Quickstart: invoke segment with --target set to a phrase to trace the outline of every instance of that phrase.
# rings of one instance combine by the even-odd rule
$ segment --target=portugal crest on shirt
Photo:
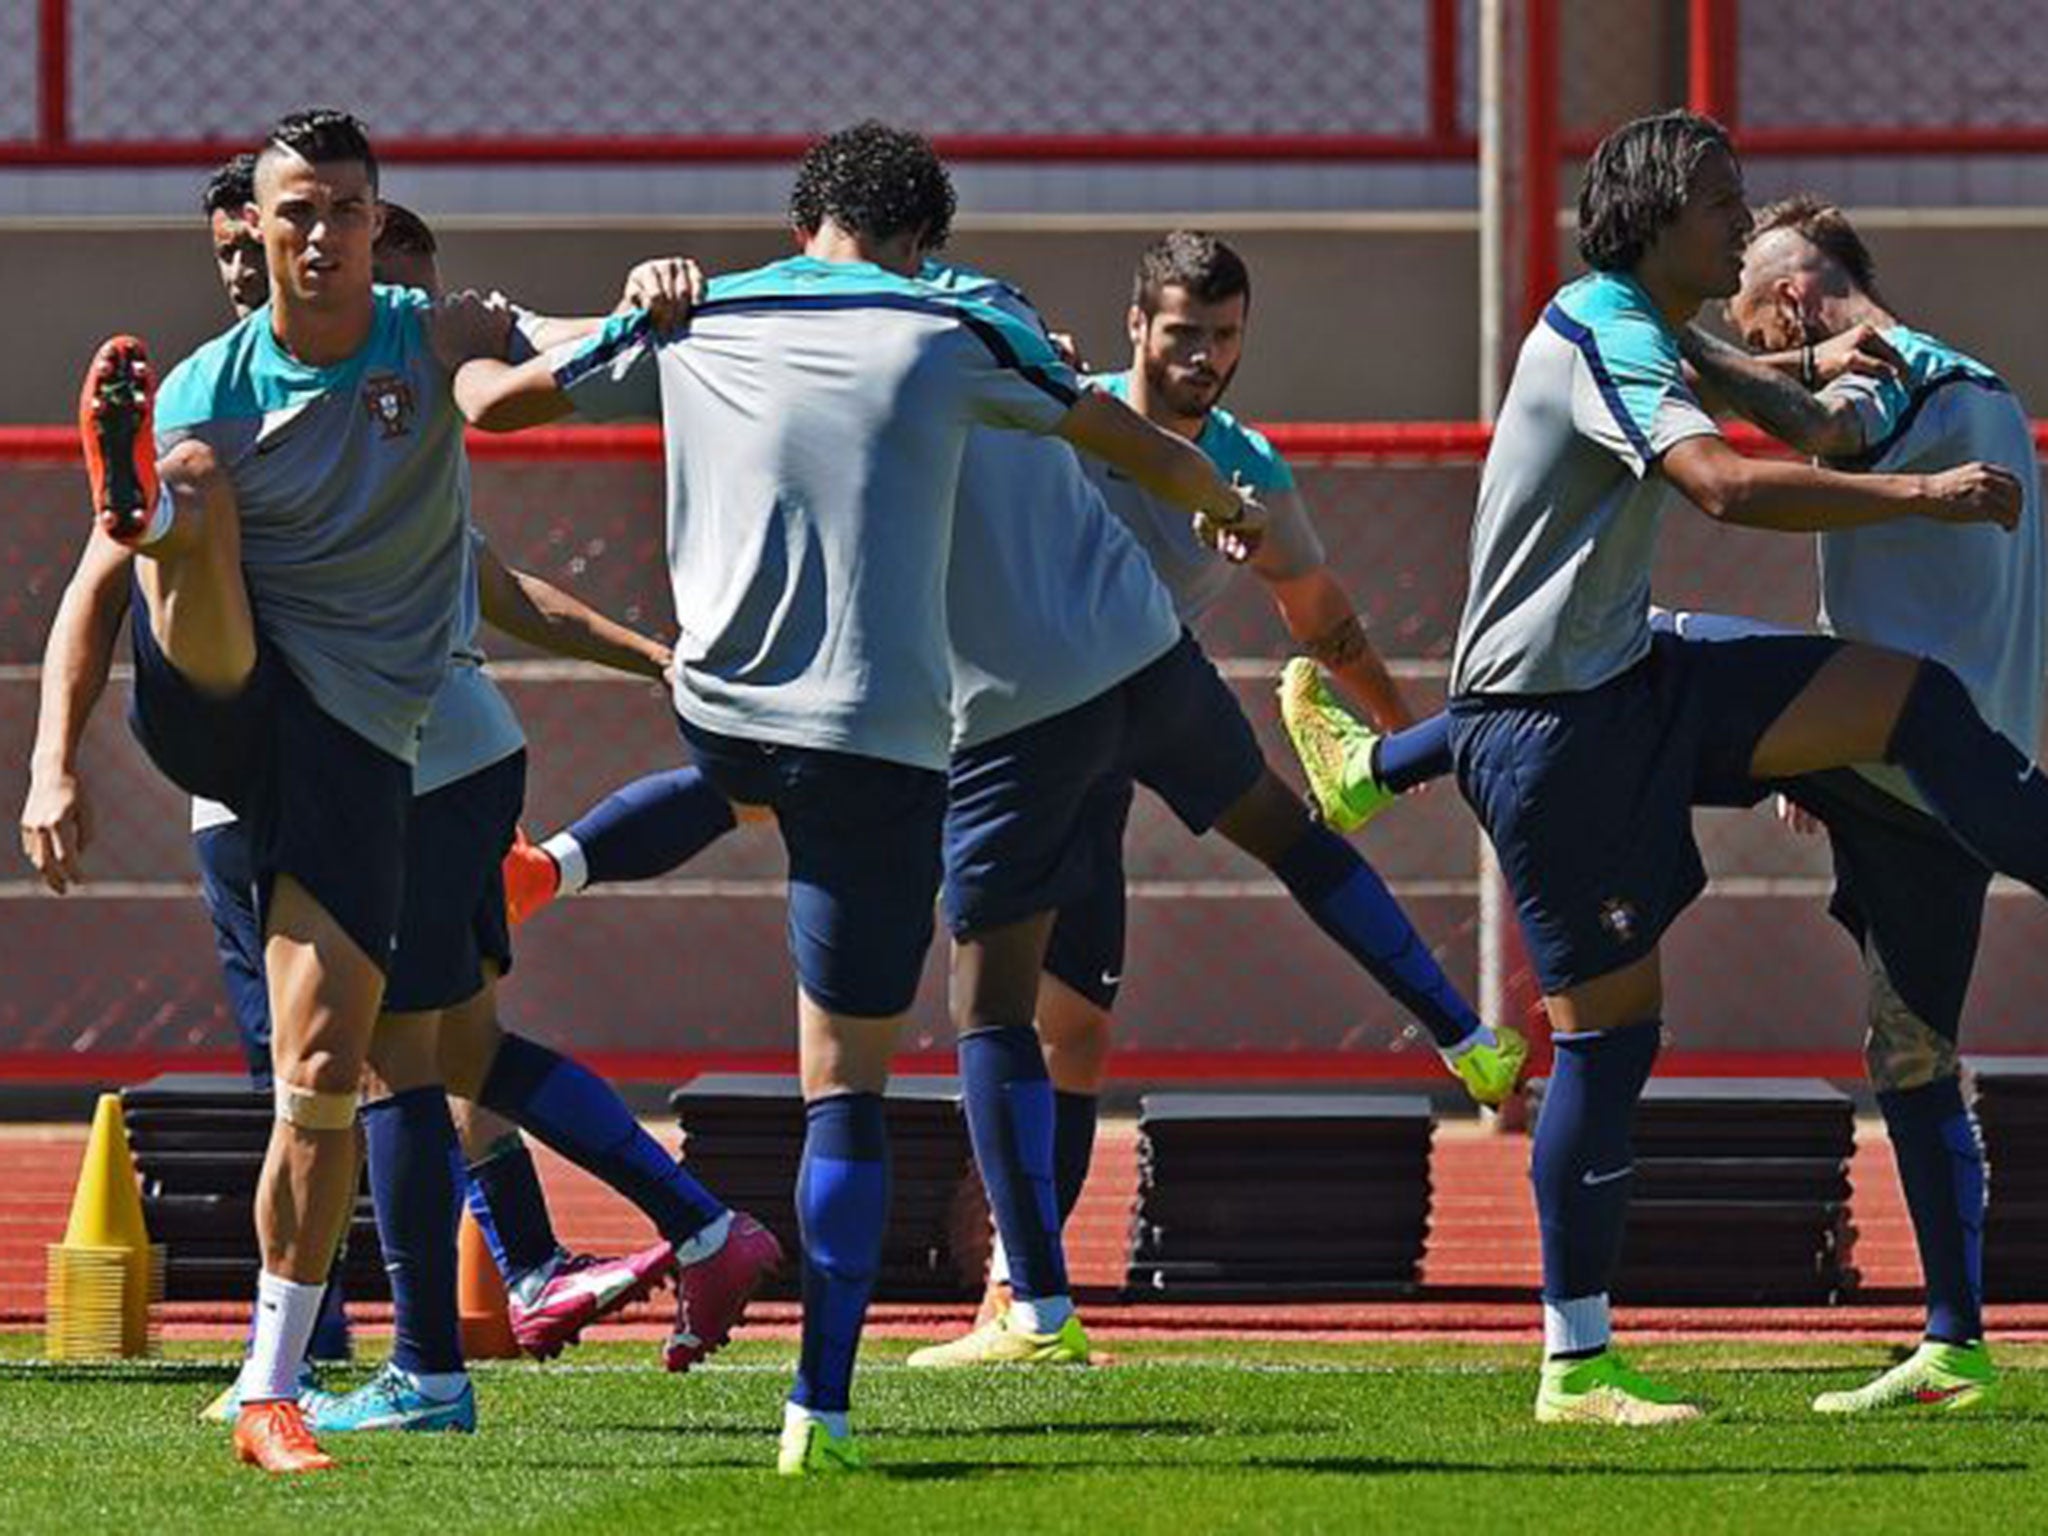
[[[396,374],[381,372],[370,375],[365,381],[362,398],[366,410],[387,441],[410,434],[415,413],[414,395],[407,381]]]
[[[1634,937],[1638,922],[1636,909],[1633,903],[1619,898],[1611,898],[1602,905],[1599,916],[1600,925],[1618,943],[1627,943]]]

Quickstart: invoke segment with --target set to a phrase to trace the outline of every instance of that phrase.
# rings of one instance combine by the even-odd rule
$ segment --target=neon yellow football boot
[[[1017,1325],[1014,1307],[999,1313],[961,1337],[950,1342],[919,1349],[908,1357],[907,1365],[917,1368],[955,1368],[990,1365],[1087,1365],[1090,1361],[1090,1347],[1078,1314],[1070,1315],[1059,1331],[1043,1334],[1030,1333]]]
[[[1964,1410],[1980,1405],[1993,1393],[1996,1376],[1988,1351],[1981,1341],[1966,1345],[1929,1341],[1923,1342],[1911,1356],[1857,1389],[1821,1393],[1812,1402],[1813,1411],[1824,1414],[1859,1414],[1885,1409],[1923,1409],[1938,1412]]]
[[[1700,1408],[1684,1401],[1675,1390],[1652,1381],[1630,1368],[1616,1351],[1610,1348],[1588,1358],[1544,1361],[1535,1409],[1537,1422],[1598,1424],[1620,1427],[1652,1427],[1688,1422],[1702,1417]]]
[[[1373,752],[1380,736],[1360,723],[1331,696],[1319,667],[1306,657],[1294,657],[1285,664],[1278,689],[1281,714],[1287,733],[1305,772],[1310,792],[1321,818],[1330,827],[1345,834],[1356,830],[1399,797],[1379,782],[1372,773]]]
[[[1454,1058],[1446,1056],[1445,1065],[1463,1083],[1474,1102],[1486,1107],[1498,1107],[1515,1092],[1527,1063],[1530,1047],[1521,1033],[1506,1025],[1498,1025],[1493,1028],[1494,1044],[1475,1043]]]
[[[866,1458],[850,1433],[835,1437],[823,1422],[807,1416],[786,1416],[780,1439],[777,1463],[777,1474],[790,1477],[840,1474],[864,1471],[867,1466]]]

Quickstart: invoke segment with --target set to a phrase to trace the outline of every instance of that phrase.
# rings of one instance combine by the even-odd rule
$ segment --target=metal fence
[[[194,881],[182,800],[151,770],[120,724],[126,675],[111,689],[84,755],[99,822],[85,890],[63,899],[45,895],[18,861],[0,888],[0,1071],[78,1074],[225,1058],[233,1042]],[[1421,1076],[1430,1071],[1403,1038],[1400,1011],[1348,965],[1258,868],[1213,838],[1197,842],[1141,795],[1129,851],[1134,921],[1120,1025],[1124,1071],[1139,1076]],[[514,1023],[624,1071],[665,1075],[708,1063],[766,1065],[788,1055],[792,980],[783,947],[780,851],[772,831],[740,830],[664,881],[586,894],[546,912],[522,932],[505,1003]],[[1670,1022],[1680,1071],[1788,1062],[1853,1074],[1862,1018],[1859,966],[1822,911],[1828,881],[1825,849],[1784,836],[1764,813],[1700,816],[1714,888],[1666,945]],[[1332,561],[1417,703],[1436,704],[1459,608],[1482,430],[1413,425],[1277,429],[1317,515]],[[569,432],[481,444],[475,471],[477,515],[501,556],[657,632],[669,627],[655,442],[645,432]],[[532,742],[528,827],[551,830],[625,779],[681,761],[666,702],[650,686],[535,657],[508,643],[492,649]],[[35,711],[36,658],[83,531],[79,476],[59,432],[0,436],[0,788],[19,806]],[[1474,987],[1482,942],[1478,832],[1455,791],[1445,785],[1382,816],[1359,839],[1459,985]],[[1663,601],[1797,624],[1811,617],[1814,576],[1806,543],[1677,517],[1668,523],[1657,587]],[[2048,1044],[2030,1004],[2042,981],[2048,922],[2037,899],[2005,893],[1993,899],[1969,1025],[1974,1049],[2020,1051]],[[1204,630],[1276,763],[1293,776],[1269,692],[1288,640],[1256,582],[1247,578]],[[942,973],[934,959],[908,1049],[947,1049]]]

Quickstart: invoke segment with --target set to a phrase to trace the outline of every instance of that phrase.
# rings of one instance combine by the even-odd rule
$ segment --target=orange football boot
[[[144,344],[134,336],[118,335],[102,343],[87,370],[80,395],[79,426],[96,519],[117,542],[133,543],[147,529],[159,495],[153,424],[154,380]]]
[[[238,1460],[270,1473],[301,1473],[335,1468],[336,1462],[319,1447],[296,1400],[283,1399],[254,1402],[242,1406],[235,1421],[233,1440]]]
[[[521,925],[553,901],[559,893],[560,871],[553,857],[526,838],[523,827],[515,830],[515,842],[503,860],[502,873],[508,916],[512,926]]]

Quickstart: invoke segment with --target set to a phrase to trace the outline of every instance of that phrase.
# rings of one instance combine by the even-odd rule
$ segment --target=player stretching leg
[[[708,777],[731,802],[770,807],[790,858],[790,938],[799,977],[799,1050],[808,1127],[796,1201],[804,1235],[804,1336],[778,1464],[791,1475],[860,1465],[847,1420],[851,1373],[886,1220],[888,1176],[881,1092],[932,930],[950,722],[944,583],[960,457],[972,424],[1064,435],[1225,526],[1243,519],[1243,503],[1205,460],[1103,395],[1084,396],[1043,338],[1003,314],[914,280],[924,254],[944,241],[954,204],[949,177],[923,140],[870,123],[820,141],[805,158],[791,205],[804,255],[712,283],[685,334],[663,338],[645,320],[614,320],[595,341],[517,369],[484,362],[460,375],[457,391],[472,422],[501,431],[555,419],[573,407],[595,417],[659,416],[679,446],[670,463],[670,564],[687,642],[678,652],[675,698],[683,729]],[[1025,1186],[1049,1184],[1050,1146],[1016,1145]]]
[[[1751,240],[1729,318],[1753,347],[1796,369],[1818,345],[1873,332],[1899,354],[1897,375],[1844,376],[1815,396],[1700,335],[1687,348],[1708,385],[1756,423],[1839,468],[1889,473],[1936,473],[1976,458],[2004,465],[2026,492],[2020,524],[2012,534],[1910,523],[1822,534],[1819,543],[1822,624],[1830,633],[1923,655],[1952,668],[1987,721],[2024,757],[2039,739],[2048,638],[2038,466],[2027,412],[1996,372],[1900,321],[1878,292],[1870,253],[1840,209],[1806,196],[1765,209]],[[1980,1139],[1961,1090],[1956,1041],[1979,938],[1989,870],[1927,811],[1909,773],[1872,767],[1795,782],[1786,794],[1826,825],[1837,875],[1831,910],[1860,946],[1868,982],[1866,1059],[1905,1192],[1927,1291],[1925,1338],[1909,1358],[1858,1389],[1821,1394],[1813,1407],[1828,1414],[1894,1407],[1964,1408],[1983,1402],[1994,1378],[1982,1320],[1982,1250],[1986,1181]]]
[[[504,320],[473,302],[442,306],[372,287],[371,248],[377,223],[375,155],[354,119],[319,111],[283,119],[258,155],[254,218],[263,238],[273,301],[172,371],[157,402],[140,344],[120,337],[103,347],[85,381],[81,418],[99,528],[137,550],[135,731],[161,770],[190,792],[222,800],[248,819],[264,924],[278,1114],[255,1205],[263,1261],[256,1332],[243,1373],[235,1442],[240,1458],[276,1472],[328,1467],[295,1402],[296,1376],[353,1196],[357,1086],[397,927],[414,737],[443,675],[462,574],[464,496],[459,419],[449,403],[448,368],[504,344]],[[406,397],[414,409],[396,430],[365,406],[372,387]]]
[[[1940,472],[1977,458],[2004,465],[2024,491],[2016,530],[1932,528],[1916,522],[1821,533],[1822,622],[1829,632],[1926,655],[1954,669],[1987,720],[2021,753],[2037,738],[2045,653],[2038,474],[2026,412],[1992,370],[1899,322],[1876,293],[1871,257],[1841,210],[1805,196],[1767,209],[1751,238],[1730,319],[1765,357],[1753,359],[1689,328],[1681,347],[1714,397],[1832,467],[1853,471]],[[1929,1298],[1925,1340],[1910,1358],[1863,1387],[1816,1398],[1820,1412],[1852,1413],[1897,1406],[1967,1407],[1982,1401],[1994,1376],[1982,1336],[1981,1262],[1985,1183],[1981,1146],[1959,1085],[1956,1040],[1981,925],[1988,870],[1934,818],[1901,770],[1869,766],[1800,778],[1781,788],[1829,832],[1838,880],[1831,911],[1858,942],[1868,975],[1867,1059],[1907,1196]],[[1398,787],[1375,779],[1371,735],[1322,697],[1303,713],[1295,736],[1306,761],[1327,763],[1333,804],[1359,804]],[[1664,620],[1686,639],[1727,640],[1771,631],[1748,620],[1685,613]],[[1789,379],[1830,385],[1813,395]]]
[[[1752,804],[1770,783],[1865,760],[1902,764],[1938,816],[1987,863],[2048,886],[2048,783],[1978,715],[1952,672],[1902,655],[1822,637],[1772,637],[1711,644],[1650,632],[1646,610],[1656,519],[1678,497],[1724,522],[1787,531],[1832,531],[1916,516],[1940,522],[2017,522],[2021,488],[2006,471],[1974,462],[1932,476],[1856,475],[1737,456],[1726,445],[1685,381],[1679,336],[1704,301],[1736,292],[1750,220],[1727,137],[1709,121],[1678,112],[1624,126],[1595,151],[1580,204],[1581,249],[1594,273],[1561,291],[1523,348],[1482,479],[1471,588],[1453,661],[1451,735],[1459,782],[1499,853],[1546,996],[1558,1058],[1531,1158],[1543,1238],[1546,1353],[1537,1417],[1635,1425],[1684,1421],[1698,1410],[1627,1367],[1611,1346],[1606,1293],[1626,1215],[1632,1110],[1659,1047],[1661,933],[1705,883],[1690,827],[1690,804]]]

